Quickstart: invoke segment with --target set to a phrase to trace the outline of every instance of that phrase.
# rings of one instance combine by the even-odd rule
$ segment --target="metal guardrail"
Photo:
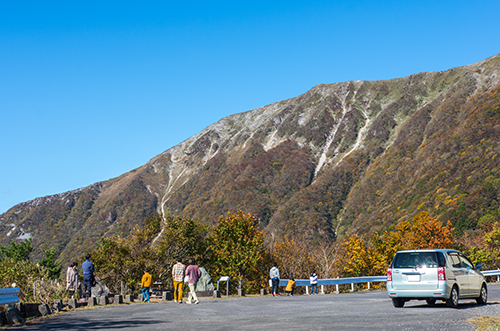
[[[368,283],[368,289],[371,282],[386,282],[386,276],[364,276],[362,277],[336,278],[330,279],[319,279],[317,285],[321,286],[328,285],[354,284],[357,283]],[[18,303],[19,301],[18,294],[21,290],[18,288],[8,288],[4,289],[0,289],[0,305]],[[495,270],[486,270],[480,272],[485,276],[497,276],[497,282],[500,281],[500,268]],[[311,285],[309,279],[296,279],[296,286],[304,286],[308,287]],[[280,279],[279,286],[286,286],[289,279]]]
[[[11,304],[18,303],[19,301],[18,294],[21,290],[18,288],[7,288],[5,289],[0,289],[0,305]]]
[[[318,279],[318,285],[337,285],[344,284],[359,283],[378,282],[382,282],[386,281],[386,276],[365,276],[363,277],[354,277],[344,278],[322,279]],[[310,286],[310,279],[296,279],[296,286]],[[280,286],[286,286],[289,279],[281,279],[279,283]]]
[[[336,278],[330,279],[319,279],[317,286],[326,285],[336,285],[347,284],[364,283],[368,283],[375,282],[386,282],[386,276],[364,276],[362,277]],[[480,272],[485,276],[497,276],[497,282],[499,281],[500,275],[500,269],[495,270],[486,270]],[[309,279],[296,279],[296,286],[304,286],[308,287],[311,286]],[[289,279],[280,279],[279,286],[286,286]]]
[[[500,269],[495,269],[497,270],[488,270],[482,271],[480,272],[484,275],[482,276],[499,276],[500,274]]]
[[[318,286],[320,286],[320,292],[325,294],[324,285],[337,285],[336,291],[338,291],[338,285],[345,284],[351,284],[351,291],[354,292],[354,283],[367,283],[368,290],[370,287],[370,282],[386,282],[386,276],[365,276],[363,277],[352,277],[344,278],[322,279],[318,279]],[[306,294],[308,293],[308,289],[311,285],[309,279],[295,279],[295,286],[306,286]],[[279,286],[286,286],[288,282],[288,279],[280,279]]]

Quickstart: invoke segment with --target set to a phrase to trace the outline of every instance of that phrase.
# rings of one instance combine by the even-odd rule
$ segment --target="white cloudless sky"
[[[317,84],[359,80],[379,80],[401,77],[420,72],[444,70],[477,62],[500,52],[500,1],[291,1],[16,1],[0,0],[0,214],[19,203],[43,196],[65,192],[115,177],[140,166],[156,155],[174,146],[224,117],[300,95]]]

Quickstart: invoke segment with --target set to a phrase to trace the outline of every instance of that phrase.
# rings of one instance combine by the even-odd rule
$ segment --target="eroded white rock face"
[[[319,85],[300,96],[229,116],[209,126],[197,134],[151,159],[147,164],[124,175],[99,184],[93,189],[96,197],[91,206],[91,213],[99,213],[111,201],[125,192],[132,181],[139,177],[146,193],[158,199],[157,208],[159,214],[165,216],[168,212],[168,205],[171,197],[189,182],[194,175],[202,173],[209,162],[220,157],[228,164],[232,165],[242,161],[242,155],[251,146],[257,146],[267,153],[289,139],[312,154],[315,165],[313,180],[321,176],[323,172],[342,163],[348,156],[357,151],[376,147],[386,150],[395,142],[401,130],[414,113],[435,101],[442,101],[449,90],[466,80],[471,86],[471,95],[482,89],[500,84],[499,56],[472,65],[443,72],[424,73],[386,81],[371,82],[357,81]],[[37,235],[32,229],[24,227],[23,222],[29,219],[28,211],[63,201],[65,205],[71,206],[84,189],[80,189],[56,195],[35,199],[12,209],[1,218],[5,236],[15,236],[19,239],[30,238]],[[435,87],[442,77],[456,74],[458,80]],[[117,220],[108,226],[115,226],[121,219],[117,214]],[[4,225],[13,222],[11,227]]]

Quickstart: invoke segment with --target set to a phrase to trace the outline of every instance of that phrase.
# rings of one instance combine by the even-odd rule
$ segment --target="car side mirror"
[[[475,269],[480,270],[482,269],[482,264],[476,264]]]

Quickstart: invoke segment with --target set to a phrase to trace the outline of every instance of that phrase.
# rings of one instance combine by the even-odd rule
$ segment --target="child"
[[[295,287],[295,283],[296,283],[294,278],[290,278],[292,279],[289,279],[285,289],[285,293],[287,293],[289,295],[293,296],[294,289]]]
[[[145,268],[141,283],[143,298],[143,302],[147,302],[150,303],[150,299],[149,292],[152,281],[152,277],[149,273],[149,272],[148,268]]]

